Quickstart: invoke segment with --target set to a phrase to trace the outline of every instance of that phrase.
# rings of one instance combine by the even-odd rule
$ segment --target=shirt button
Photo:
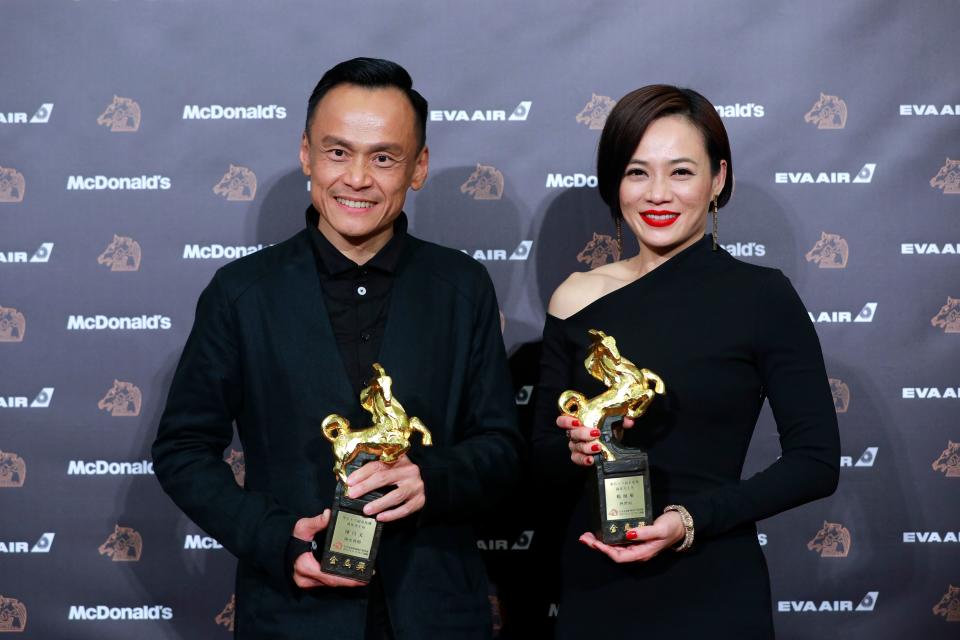
[[[367,291],[366,287],[362,286],[358,286],[357,290],[356,290],[358,295],[363,296],[367,293]]]
[[[371,336],[367,333],[362,333],[364,334],[361,334],[360,338],[362,342],[367,342],[369,341]]]
[[[368,274],[368,270],[364,268],[359,270],[361,271],[359,272],[362,277],[366,277]]]

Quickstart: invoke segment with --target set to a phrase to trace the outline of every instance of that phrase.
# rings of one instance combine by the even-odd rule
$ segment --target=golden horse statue
[[[569,390],[563,392],[558,399],[559,408],[564,415],[577,418],[584,427],[599,429],[607,418],[613,416],[625,416],[634,419],[644,414],[655,395],[663,395],[666,391],[664,382],[658,375],[647,369],[641,369],[620,354],[614,338],[599,330],[592,329],[588,332],[594,338],[584,364],[591,376],[607,385],[608,390],[588,400],[581,392]],[[599,443],[604,460],[611,461],[617,458],[605,444]]]
[[[421,434],[422,444],[426,446],[432,445],[432,434],[417,417],[408,418],[405,410],[392,393],[392,380],[379,363],[374,363],[373,368],[376,374],[361,392],[360,399],[362,408],[371,414],[373,425],[367,428],[351,431],[349,420],[337,414],[330,414],[322,422],[324,436],[333,444],[335,463],[333,471],[342,483],[346,485],[346,467],[362,452],[378,455],[381,461],[388,464],[396,462],[410,447],[409,438],[415,430]]]

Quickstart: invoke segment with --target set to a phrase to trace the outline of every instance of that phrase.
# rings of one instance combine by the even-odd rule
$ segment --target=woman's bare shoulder
[[[549,314],[561,319],[566,319],[575,314],[601,297],[625,284],[623,277],[623,267],[618,263],[611,263],[586,272],[574,272],[558,287],[551,298],[548,308]]]

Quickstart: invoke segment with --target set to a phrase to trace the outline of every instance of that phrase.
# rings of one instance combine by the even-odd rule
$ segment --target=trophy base
[[[594,532],[596,538],[609,545],[623,545],[633,543],[625,537],[628,529],[649,525],[653,522],[648,458],[647,454],[639,450],[619,447],[611,438],[604,437],[604,444],[615,454],[616,460],[606,461],[600,453],[594,457],[594,482],[591,488],[595,516],[594,520],[597,526]],[[608,418],[604,425],[604,435],[612,433],[611,424],[614,418]]]
[[[370,492],[357,499],[349,498],[342,483],[338,483],[323,546],[319,547],[316,539],[313,553],[319,564],[322,572],[368,583],[372,578],[383,525],[373,517],[363,514],[363,506],[385,494],[378,491]],[[348,474],[368,460],[359,460],[364,454],[347,467]]]

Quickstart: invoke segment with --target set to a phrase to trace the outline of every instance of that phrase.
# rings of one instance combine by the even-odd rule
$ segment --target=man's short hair
[[[424,148],[428,105],[421,94],[412,88],[412,78],[402,66],[389,60],[363,57],[358,57],[338,64],[326,71],[315,87],[308,102],[305,130],[308,136],[311,124],[317,105],[328,91],[341,84],[350,84],[370,89],[394,87],[403,92],[409,100],[415,112],[419,149]]]

